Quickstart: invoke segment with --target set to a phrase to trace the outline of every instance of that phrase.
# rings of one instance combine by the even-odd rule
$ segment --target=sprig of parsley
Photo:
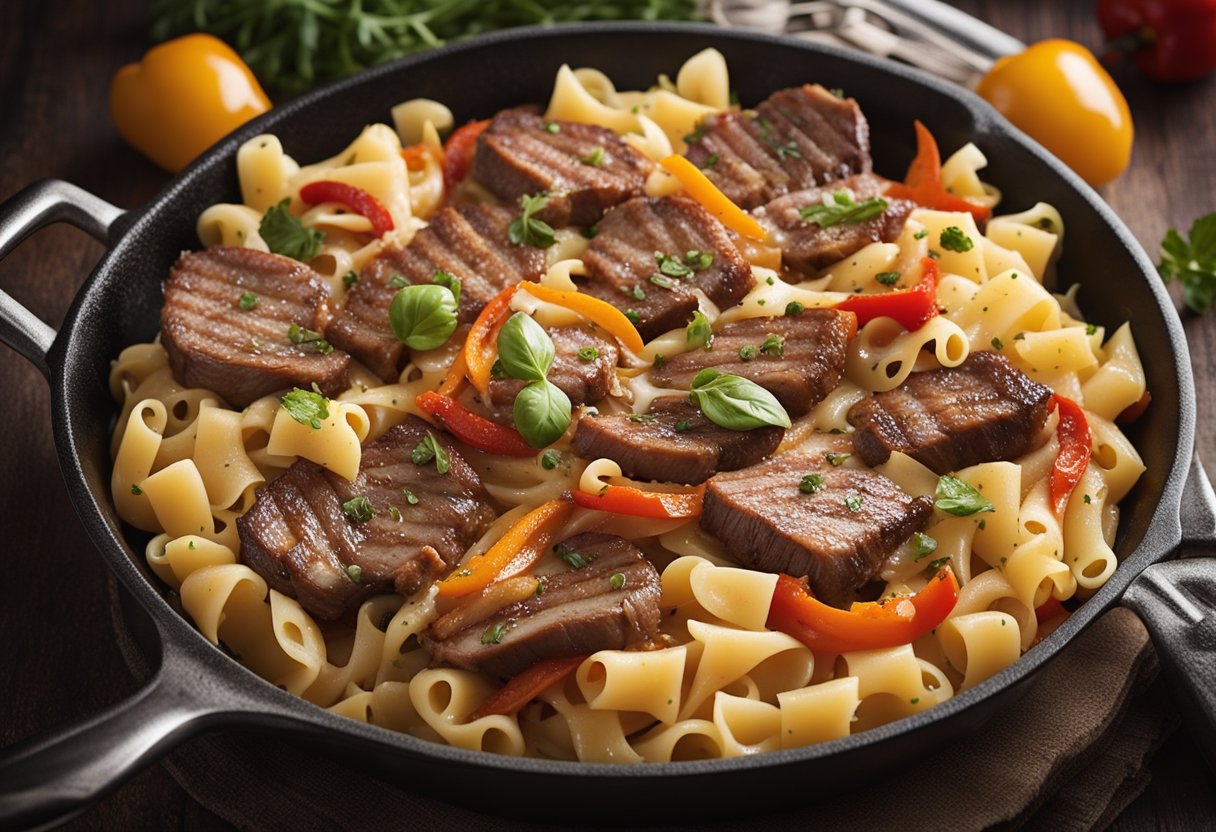
[[[304,226],[301,221],[289,212],[290,199],[286,198],[279,203],[267,209],[259,225],[259,234],[272,253],[278,254],[302,261],[308,261],[317,256],[325,234],[315,229]]]
[[[806,222],[818,224],[822,228],[827,228],[840,223],[857,223],[876,217],[885,211],[888,206],[888,202],[880,197],[871,197],[859,203],[855,201],[852,193],[845,188],[835,192],[823,202],[809,205],[799,210],[799,217]]]
[[[543,192],[521,197],[521,215],[513,220],[508,229],[508,238],[514,245],[526,245],[543,249],[555,244],[555,233],[553,228],[545,222],[534,217],[533,214],[543,209],[548,201],[548,196]]]
[[[1170,228],[1161,244],[1161,261],[1158,266],[1158,273],[1167,284],[1176,278],[1182,283],[1184,303],[1194,312],[1202,314],[1209,309],[1216,298],[1216,213],[1210,213],[1194,221],[1186,239],[1175,229]]]

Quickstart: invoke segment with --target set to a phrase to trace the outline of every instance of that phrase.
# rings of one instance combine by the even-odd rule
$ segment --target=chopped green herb
[[[1092,503],[1091,495],[1087,494],[1083,494],[1083,499],[1084,503],[1088,505]]]
[[[795,317],[801,315],[805,308],[804,304],[798,301],[791,301],[787,303],[784,314],[790,317]]]
[[[657,421],[657,417],[649,414],[644,414],[632,413],[626,417],[628,421],[643,424],[650,424]]]
[[[821,475],[817,474],[809,474],[802,477],[799,486],[800,493],[811,494],[818,492],[823,486],[823,479]]]
[[[407,502],[411,505],[416,505],[419,503],[419,499],[409,488],[402,488],[402,492]]]
[[[401,289],[411,285],[402,275],[394,275],[387,284],[390,289]]]
[[[692,429],[692,423],[688,420],[678,420],[673,428],[678,432],[686,432]]]
[[[929,250],[927,253],[929,257],[930,257],[936,260],[941,258],[941,253],[935,250]]]
[[[618,590],[622,588],[625,582],[625,577],[623,573],[615,573],[609,578],[610,585],[613,590]]]
[[[1004,345],[1002,341],[999,337],[994,336],[991,340],[992,347],[996,350],[1001,350]]]
[[[755,359],[759,353],[758,348],[754,345],[745,345],[739,349],[738,354],[741,361],[748,362]]]
[[[628,320],[634,325],[637,326],[640,321],[640,315],[634,310],[625,310],[623,313]]]
[[[579,349],[577,353],[578,358],[584,362],[591,362],[596,361],[599,357],[599,352],[597,348],[593,346],[586,346]]]
[[[695,271],[701,271],[710,267],[714,261],[714,255],[708,251],[690,250],[685,253],[684,260],[684,264]]]
[[[580,162],[585,165],[595,167],[600,167],[604,163],[605,153],[603,146],[597,146],[587,155],[580,158]]]
[[[880,284],[886,286],[894,286],[899,280],[901,276],[901,273],[897,271],[881,272],[875,276],[875,280]]]
[[[130,491],[133,496],[139,496],[143,494],[141,487],[137,484],[132,484]]]
[[[450,468],[450,457],[446,448],[438,442],[433,433],[428,430],[426,435],[411,452],[411,461],[418,466],[424,466],[434,461],[436,469],[439,474],[447,474]]]
[[[352,564],[347,566],[345,571],[349,579],[356,584],[361,583],[362,575],[362,567]]]
[[[622,291],[626,296],[638,301],[645,300],[646,294],[644,290],[637,284],[631,287],[623,287]]]
[[[710,169],[716,166],[716,165],[720,160],[720,155],[717,153],[711,153],[700,165],[700,169]]]
[[[703,120],[697,122],[692,132],[683,136],[683,141],[687,144],[694,144],[699,142],[703,139],[705,131],[705,126]]]
[[[784,354],[784,344],[785,340],[783,336],[776,334],[769,334],[762,343],[759,350],[761,354],[782,357]]]
[[[973,240],[965,234],[962,229],[956,226],[949,226],[942,231],[939,239],[939,243],[943,249],[956,252],[966,252],[971,250],[974,246]]]
[[[551,134],[556,134],[561,132],[561,125],[553,121],[549,121],[544,124],[543,130]]]
[[[676,281],[672,278],[659,273],[654,273],[649,277],[649,281],[653,284],[665,289],[671,289],[676,286]]]
[[[677,256],[666,254],[656,251],[655,254],[656,262],[660,273],[669,277],[680,278],[688,276],[692,273],[692,268],[681,261]]]
[[[483,634],[481,638],[481,643],[488,646],[501,643],[506,627],[505,622],[497,622],[488,628]]]
[[[825,457],[831,466],[838,467],[849,458],[850,458],[851,454],[847,453],[825,452]]]
[[[917,240],[924,239],[928,234],[928,229],[922,229],[914,233],[913,237]]]
[[[388,514],[394,521],[398,522],[402,522],[402,515],[399,509],[393,505],[388,508]]]
[[[515,245],[526,245],[542,249],[551,247],[556,242],[554,229],[544,221],[537,219],[532,215],[544,209],[548,201],[548,196],[544,192],[522,196],[520,201],[522,212],[508,227],[508,240]]]
[[[1025,332],[1018,332],[1014,337],[1013,341],[1020,341],[1025,339]]]
[[[555,470],[561,462],[561,456],[559,452],[550,448],[541,455],[540,463],[542,468],[546,470]]]
[[[321,333],[300,326],[293,322],[288,328],[288,340],[295,345],[304,345],[311,344],[319,354],[327,355],[333,352],[333,347],[323,338]]]
[[[709,320],[699,309],[694,312],[692,321],[686,326],[686,342],[694,348],[701,347],[711,350],[713,341],[713,333]]]
[[[952,559],[948,556],[946,557],[939,558],[930,562],[929,566],[932,570],[937,571],[947,564]]]
[[[356,522],[366,522],[372,519],[375,513],[374,509],[366,496],[359,495],[343,503],[342,507],[345,514],[352,520]]]
[[[1093,336],[1097,331],[1097,326],[1092,324],[1088,324],[1085,328],[1087,336]]]
[[[653,359],[652,366],[657,369],[660,369],[666,365],[667,361],[667,357],[661,354],[656,354]]]
[[[830,197],[825,196],[823,202],[812,204],[799,209],[799,217],[804,221],[817,224],[823,229],[842,223],[857,223],[876,217],[885,211],[889,203],[880,197],[871,197],[859,203],[855,201],[851,192],[846,189],[841,189],[833,193]]]
[[[535,595],[539,597],[543,595],[545,590],[543,583],[538,579],[537,584],[535,591]]]
[[[915,532],[912,537],[912,545],[916,561],[933,553],[937,549],[938,545],[937,540],[921,532]]]
[[[267,209],[259,225],[259,234],[271,252],[302,261],[307,261],[316,258],[325,234],[315,229],[304,226],[301,221],[289,212],[290,198],[284,198],[280,203]]]
[[[192,551],[196,550],[196,546],[195,541],[191,540],[189,541],[188,542],[188,549]]]
[[[595,559],[594,556],[587,557],[574,550],[561,550],[559,554],[560,559],[564,561],[571,569],[576,571],[585,568]]]
[[[920,700],[919,697],[913,697],[909,700],[912,705],[918,704]]]
[[[587,239],[592,239],[596,237],[599,230],[597,225],[592,225],[582,230],[581,235]]]
[[[862,499],[861,495],[854,493],[849,493],[844,499],[845,506],[851,511],[858,511],[862,504]]]
[[[772,135],[772,124],[767,118],[761,117],[759,120],[761,127],[761,132],[763,140],[776,152],[779,159],[794,158],[801,158],[801,154],[797,147],[796,142],[792,141],[781,143]]]
[[[955,516],[968,516],[981,512],[995,512],[995,506],[967,482],[951,475],[945,475],[939,478],[935,494],[935,508]]]
[[[241,296],[238,302],[240,308],[244,311],[252,311],[258,304],[259,299],[257,295],[250,291],[246,291]]]
[[[343,277],[344,286],[349,289],[358,282],[359,278],[358,274],[352,270],[346,273]]]
[[[301,424],[308,425],[315,430],[319,430],[321,426],[321,420],[329,419],[328,399],[316,392],[293,388],[293,390],[284,395],[281,400],[282,407],[286,410],[291,417]]]

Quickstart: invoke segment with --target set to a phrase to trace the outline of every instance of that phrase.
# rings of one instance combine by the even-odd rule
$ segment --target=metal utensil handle
[[[0,206],[0,261],[4,258],[30,234],[52,223],[67,222],[85,231],[103,243],[108,242],[112,226],[125,212],[121,209],[74,185],[60,180],[42,180],[23,189]],[[0,290],[0,340],[27,358],[45,375],[50,375],[46,357],[57,333],[8,294]]]
[[[970,15],[939,0],[875,0],[873,6],[884,6],[922,24],[967,50],[990,60],[1021,52],[1026,48],[1026,44],[998,29]],[[864,7],[870,8],[870,3],[858,3]]]
[[[1216,558],[1211,556],[1216,545],[1216,504],[1211,486],[1200,462],[1196,456],[1183,494],[1182,517],[1184,536],[1179,559],[1148,566],[1126,591],[1122,601],[1142,618],[1151,636],[1188,727],[1212,768],[1216,770],[1216,601]]]

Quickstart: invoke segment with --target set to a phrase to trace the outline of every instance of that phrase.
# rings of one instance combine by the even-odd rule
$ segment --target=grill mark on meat
[[[876,472],[826,466],[822,457],[786,453],[749,469],[716,475],[707,482],[700,525],[721,541],[744,566],[767,572],[783,572],[796,577],[805,575],[816,596],[828,603],[843,604],[852,599],[853,592],[875,576],[888,556],[926,522],[933,510],[932,497],[909,497],[894,482]],[[804,475],[815,473],[823,479],[819,490],[808,495],[798,488]],[[856,510],[849,509],[844,500],[852,494],[860,499]]]
[[[783,428],[772,426],[745,431],[736,431],[721,427],[708,420],[697,406],[680,397],[666,397],[655,400],[647,414],[639,419],[623,413],[580,418],[572,441],[572,450],[583,459],[609,458],[616,462],[627,475],[641,479],[695,485],[703,482],[719,471],[729,471],[755,464],[775,451],[785,433]]]
[[[527,109],[513,109],[500,112],[478,138],[471,169],[472,177],[505,202],[515,206],[522,196],[544,191],[549,193],[548,203],[533,216],[557,226],[594,224],[609,207],[641,194],[653,164],[607,128],[570,122],[556,122],[560,128],[556,133],[545,130],[547,120]],[[581,160],[591,155],[597,147],[604,151],[600,165],[585,164]]]
[[[200,252],[184,253],[172,268],[165,285],[165,300],[161,315],[163,343],[175,378],[185,386],[211,389],[234,407],[241,408],[265,395],[294,386],[307,388],[316,383],[324,394],[332,397],[348,386],[347,370],[351,357],[338,349],[324,356],[312,344],[292,345],[288,336],[291,323],[316,331],[323,331],[330,315],[328,290],[320,276],[306,265],[286,257],[244,248],[216,246]],[[256,295],[258,303],[246,312],[239,303],[246,291]]]
[[[539,277],[544,271],[544,251],[531,247],[510,245],[506,231],[514,216],[509,209],[485,204],[464,204],[457,207],[444,206],[432,218],[429,225],[417,233],[407,247],[388,247],[364,266],[356,283],[348,290],[342,310],[326,329],[326,337],[335,345],[351,353],[385,381],[395,381],[409,351],[393,334],[387,313],[398,289],[390,285],[396,276],[412,284],[430,284],[436,271],[443,270],[462,280],[458,319],[462,324],[471,323],[490,300],[508,285]]]
[[[728,323],[715,333],[712,350],[698,349],[672,356],[662,366],[650,369],[651,381],[659,387],[689,389],[693,378],[700,370],[710,367],[752,380],[773,394],[793,419],[804,415],[837,387],[842,379],[850,334],[852,330],[848,315],[831,309],[808,309],[796,317],[750,318]],[[784,338],[782,356],[760,353],[759,349],[771,334]],[[756,357],[745,362],[739,355],[743,347],[756,348]]]
[[[825,228],[801,218],[799,212],[802,208],[821,203],[825,194],[832,194],[845,187],[852,190],[858,202],[881,195],[886,185],[880,178],[871,174],[859,174],[825,186],[801,190],[776,199],[756,211],[757,220],[775,230],[774,236],[781,240],[782,262],[786,269],[803,274],[814,273],[853,254],[872,242],[892,242],[899,236],[911,211],[917,206],[908,199],[885,198],[888,204],[885,210],[877,216],[861,222],[842,222]]]
[[[699,303],[692,289],[700,289],[719,309],[736,305],[754,285],[750,265],[739,252],[724,227],[699,204],[681,195],[661,198],[638,197],[608,212],[583,256],[588,275],[579,288],[637,316],[636,326],[645,341],[688,323]],[[676,257],[681,263],[688,251],[710,252],[714,258],[710,266],[682,278],[671,278],[675,285],[665,289],[649,281],[652,275],[659,273],[656,252]],[[646,297],[639,300],[630,293],[639,287]]]
[[[453,565],[493,522],[495,515],[479,477],[440,432],[432,433],[450,454],[450,470],[441,476],[433,465],[415,466],[409,456],[428,431],[428,424],[412,416],[363,448],[358,478],[352,483],[308,460],[298,460],[285,473],[261,489],[253,507],[237,520],[242,560],[264,578],[271,587],[297,599],[306,610],[322,619],[336,619],[374,594],[394,591],[409,595]],[[368,522],[355,522],[344,513],[342,504],[357,496],[366,496],[375,513]],[[407,501],[402,489],[409,489],[419,500],[414,506]],[[353,565],[361,569],[357,582],[346,570]],[[400,513],[400,522],[389,511],[390,505]]]
[[[555,347],[555,357],[547,376],[548,380],[562,390],[570,399],[572,406],[597,403],[611,392],[620,392],[615,373],[619,358],[619,351],[615,344],[599,337],[581,327],[569,326],[547,330]],[[489,382],[487,403],[493,419],[505,424],[513,424],[513,408],[516,397],[527,381],[513,379],[494,379]],[[579,349],[594,347],[599,355],[592,361],[584,361],[578,355]]]
[[[752,112],[728,113],[709,117],[703,122],[701,139],[690,144],[685,155],[704,172],[725,195],[742,208],[751,210],[787,193],[827,183],[871,169],[868,123],[854,99],[839,99],[817,83],[775,92]],[[714,154],[719,158],[713,164],[706,166]]]
[[[585,655],[606,649],[622,649],[651,641],[659,635],[661,581],[656,570],[637,547],[619,537],[585,532],[560,544],[562,551],[577,551],[589,565],[539,577],[543,592],[488,616],[441,641],[424,634],[423,643],[432,652],[432,663],[510,677],[542,660]],[[498,622],[504,625],[499,643],[483,644],[483,635]],[[624,583],[613,589],[611,576],[621,574]]]
[[[855,428],[853,444],[870,467],[885,462],[893,451],[902,451],[941,475],[983,462],[1014,459],[1030,450],[1035,438],[1047,420],[1052,391],[1015,368],[998,352],[974,352],[960,366],[911,374],[899,387],[862,400],[850,409],[847,419]]]

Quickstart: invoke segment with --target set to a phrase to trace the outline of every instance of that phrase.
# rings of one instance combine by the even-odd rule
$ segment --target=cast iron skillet
[[[598,814],[647,811],[652,819],[724,810],[742,793],[751,805],[778,806],[905,761],[981,723],[1022,691],[1027,681],[1103,610],[1122,599],[1147,615],[1167,655],[1195,673],[1205,632],[1167,630],[1204,616],[1174,585],[1198,586],[1197,560],[1156,566],[1132,585],[1145,568],[1174,554],[1185,539],[1196,546],[1212,540],[1211,488],[1192,459],[1195,401],[1187,348],[1174,308],[1137,243],[1105,204],[1078,178],[970,93],[907,68],[835,49],[766,36],[688,25],[616,24],[505,32],[391,64],[316,91],[269,113],[213,147],[141,210],[125,213],[64,182],[39,182],[0,206],[0,258],[39,226],[66,220],[110,245],[81,290],[57,334],[0,292],[0,337],[38,366],[50,381],[58,458],[81,519],[121,584],[138,604],[125,603],[125,618],[159,669],[140,692],[90,721],[8,748],[0,762],[0,825],[37,826],[65,820],[182,741],[206,729],[237,726],[282,732],[321,744],[391,780],[492,811],[503,811],[521,791],[541,796],[547,820],[595,804]],[[622,88],[643,88],[706,45],[724,52],[741,101],[754,104],[776,89],[814,80],[857,96],[871,124],[876,171],[899,177],[912,155],[912,118],[924,120],[946,149],[974,139],[991,160],[985,178],[1004,189],[1003,209],[1015,212],[1043,199],[1058,206],[1068,226],[1061,276],[1082,283],[1082,301],[1090,318],[1109,327],[1131,320],[1148,375],[1153,404],[1130,434],[1150,467],[1126,501],[1116,547],[1123,563],[1103,589],[1045,641],[993,678],[920,715],[822,745],[737,759],[619,767],[512,758],[442,746],[335,716],[271,686],[210,645],[174,608],[125,534],[109,498],[109,437],[117,409],[107,390],[108,363],[124,346],[153,338],[158,328],[162,280],[181,250],[198,247],[194,218],[213,202],[239,201],[234,157],[239,144],[260,132],[273,131],[299,161],[337,153],[365,123],[386,119],[392,104],[421,95],[452,105],[458,124],[522,102],[546,100],[557,68],[563,62],[602,69]],[[1215,713],[1216,704],[1198,681],[1190,686],[1197,713]]]

